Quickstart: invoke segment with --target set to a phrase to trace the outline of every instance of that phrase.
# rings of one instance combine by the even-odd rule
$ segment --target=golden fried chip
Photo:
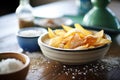
[[[80,46],[79,46],[73,49],[77,50],[81,50],[88,49],[88,44]]]
[[[81,31],[83,34],[88,35],[92,34],[92,32],[83,28],[80,24],[75,24],[75,28]]]
[[[66,33],[65,35],[64,33],[64,37],[72,36],[75,35],[73,34],[77,32],[75,31],[77,30],[73,29],[67,32]]]
[[[64,48],[67,48],[72,49],[76,47],[84,44],[86,42],[84,40],[80,38],[79,34],[75,33],[77,34],[74,34],[70,40],[68,40],[68,41]]]
[[[61,36],[63,36],[66,32],[65,31],[60,29],[57,29],[54,31],[56,35]]]
[[[72,27],[64,25],[62,25],[63,29],[68,32],[69,31],[73,29]]]
[[[91,35],[87,36],[85,38],[85,43],[90,45],[90,46],[94,44],[97,40],[97,38]]]
[[[49,28],[48,29],[48,34],[50,38],[50,40],[49,45],[57,48],[72,49],[86,49],[93,48],[107,44],[111,43],[111,40],[107,39],[107,37],[105,37],[104,30],[102,30],[98,32],[92,31],[85,29],[79,24],[75,24],[75,28],[70,27],[68,26],[62,25],[63,29],[64,30],[60,29],[57,29],[53,31]]]
[[[101,39],[104,35],[104,30],[102,30],[100,31],[95,33],[94,36],[97,37],[101,37]]]
[[[51,39],[50,40],[49,45],[55,47],[59,47],[59,45],[61,42],[63,38],[60,36],[59,37],[55,37]]]
[[[63,44],[65,44],[70,40],[71,40],[73,36],[69,36],[64,38],[63,39],[61,43]]]
[[[97,38],[97,41],[93,44],[96,46],[101,46],[102,45],[111,43],[111,41],[107,39],[101,38]]]
[[[48,28],[48,34],[50,38],[54,38],[56,36],[54,32],[53,32],[51,28]]]

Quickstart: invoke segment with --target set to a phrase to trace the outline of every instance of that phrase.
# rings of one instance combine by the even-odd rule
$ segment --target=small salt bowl
[[[26,55],[21,53],[11,52],[2,52],[4,53],[0,53],[0,80],[25,80],[27,76],[29,70],[30,62],[30,58]]]
[[[45,56],[49,58],[50,59],[58,61],[65,64],[72,65],[81,64],[85,64],[89,62],[95,61],[104,57],[109,49],[110,45],[111,44],[106,44],[102,46],[94,48],[88,49],[79,50],[71,49],[66,49],[56,48],[49,45],[48,45],[46,41],[50,40],[49,39],[48,33],[46,33],[42,35],[38,38],[38,43],[41,49],[41,50]],[[111,37],[109,35],[105,34],[106,38],[109,40],[111,40]]]
[[[28,28],[24,28],[19,30],[17,34],[17,38],[19,46],[23,49],[23,51],[33,52],[38,51],[40,51],[40,49],[38,45],[38,42],[37,41],[39,36],[42,36],[40,35],[44,33],[48,31],[47,30],[43,28],[37,27],[30,27]]]

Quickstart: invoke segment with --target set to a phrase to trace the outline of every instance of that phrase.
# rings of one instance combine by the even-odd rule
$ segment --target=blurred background
[[[3,15],[15,12],[15,11],[19,4],[19,0],[6,0],[8,1],[4,0],[1,0],[0,3],[0,16]],[[30,0],[31,7],[32,5],[33,7],[45,4],[57,1],[61,1],[59,0]],[[116,0],[119,1],[120,1],[120,0]]]
[[[15,12],[15,11],[19,4],[19,0],[6,0],[8,1],[4,0],[1,0],[0,5],[0,16],[3,15]],[[52,2],[58,1],[60,0],[30,0],[31,7],[32,5],[33,7],[45,4]]]

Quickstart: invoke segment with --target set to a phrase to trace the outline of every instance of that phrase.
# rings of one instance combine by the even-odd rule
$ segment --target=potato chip
[[[48,28],[48,34],[50,38],[54,38],[56,36],[54,32],[53,32],[51,28]]]
[[[64,49],[70,49],[71,45],[71,41],[72,37],[70,40],[69,39],[65,45],[64,44]]]
[[[72,38],[71,37],[71,41],[70,39],[67,44],[67,48],[69,48],[71,49],[76,47],[80,45],[79,44],[80,38],[78,34],[74,34]],[[65,46],[66,46],[66,45],[65,44]],[[68,47],[68,46],[69,46],[70,47]]]
[[[50,40],[49,45],[57,48],[72,49],[80,49],[80,50],[93,48],[107,44],[111,43],[112,41],[107,39],[105,36],[104,31],[105,30],[98,31],[98,32],[85,29],[79,24],[75,24],[75,28],[73,28],[69,26],[62,25],[63,29],[57,29],[53,31],[51,30],[53,29],[48,28],[48,34],[50,38]]]
[[[73,49],[77,50],[81,50],[88,49],[88,44],[85,45],[76,47],[76,48]]]
[[[89,44],[89,46],[93,45],[97,40],[97,38],[91,35],[89,35],[84,38],[85,39],[85,43],[88,44]]]
[[[55,37],[51,39],[50,40],[49,45],[55,47],[59,47],[59,45],[61,42],[63,38],[59,36],[58,36],[56,37]]]
[[[75,24],[75,28],[81,31],[83,34],[88,35],[92,34],[92,32],[85,29],[79,24]]]
[[[94,36],[97,37],[101,37],[101,39],[104,35],[104,30],[102,30],[100,31],[95,33]]]
[[[72,36],[72,37],[65,46],[64,48],[68,48],[71,49],[82,45],[85,44],[85,40],[81,39],[79,35],[79,33],[78,35],[77,33]]]
[[[69,31],[73,29],[72,27],[68,26],[62,25],[63,29],[68,32]]]
[[[56,35],[61,36],[63,36],[66,32],[65,31],[60,29],[57,29],[54,31]]]
[[[106,44],[111,43],[111,41],[107,39],[101,38],[97,38],[97,41],[92,45],[96,46],[100,46]]]
[[[72,36],[77,32],[76,29],[73,29],[67,32],[66,33],[65,35],[64,33],[64,37]]]
[[[69,37],[65,37],[62,41],[62,42],[60,43],[65,44],[70,40],[71,40],[73,36],[67,36]]]

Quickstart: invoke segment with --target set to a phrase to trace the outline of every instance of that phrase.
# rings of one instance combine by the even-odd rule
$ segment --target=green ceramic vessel
[[[120,23],[118,19],[117,19],[115,15],[107,6],[110,2],[112,0],[91,0],[93,7],[84,17],[82,23],[84,25],[92,27],[94,26],[98,27],[102,29],[107,29],[116,30],[120,30]]]

